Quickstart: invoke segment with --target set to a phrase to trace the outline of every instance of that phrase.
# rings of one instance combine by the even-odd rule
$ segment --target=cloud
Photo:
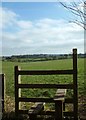
[[[18,26],[22,29],[28,29],[32,27],[32,22],[28,21],[24,21],[22,20],[18,22],[17,21]]]
[[[1,9],[2,9],[2,12],[0,14],[2,17],[2,28],[6,27],[4,28],[12,26],[13,24],[17,22],[17,19],[18,15],[12,11],[8,10],[10,9],[5,8],[0,8]]]
[[[47,18],[37,20],[33,21],[27,21],[19,18],[21,17],[9,9],[3,8],[3,19],[5,19],[3,22],[3,32],[2,36],[3,44],[3,55],[21,54],[25,54],[40,53],[69,53],[73,47],[77,47],[79,50],[79,52],[82,52],[83,50],[84,39],[83,34],[83,29],[77,25],[73,24],[74,23],[69,23],[64,20],[61,19],[59,20]]]

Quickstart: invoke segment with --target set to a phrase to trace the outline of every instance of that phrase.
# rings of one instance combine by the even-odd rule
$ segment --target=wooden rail
[[[28,113],[26,109],[26,111],[22,110],[21,111],[20,103],[23,102],[38,102],[53,103],[51,102],[55,103],[55,111],[53,112],[55,116],[55,120],[63,120],[63,116],[66,115],[70,116],[73,115],[71,116],[75,119],[73,120],[78,120],[78,99],[77,95],[78,97],[77,90],[77,49],[73,49],[73,68],[70,70],[19,70],[21,69],[17,66],[15,66],[15,114],[17,115],[21,113]],[[20,76],[23,75],[67,75],[65,74],[69,75],[73,75],[73,83],[71,84],[22,84],[18,81],[20,81]],[[25,98],[21,97],[21,89],[23,89],[24,88],[50,88],[55,89],[53,88],[61,89],[56,93],[58,97],[56,99],[55,97],[51,98]],[[69,114],[63,111],[63,105],[67,104],[69,103],[73,104],[73,110],[70,114],[70,111]],[[72,89],[73,91],[73,98],[69,98],[65,99],[64,97],[65,97],[65,89]],[[50,113],[48,112],[42,111],[43,115],[45,113]],[[61,90],[64,91],[63,93],[61,91]],[[63,94],[63,95],[62,97],[61,94]],[[60,97],[59,95],[60,94]]]
[[[73,87],[73,84],[19,84],[16,86],[19,90],[19,88],[52,88],[50,89],[55,88],[60,89],[58,88],[63,89],[67,89],[65,88],[69,89],[73,89],[74,85]]]
[[[27,70],[29,71],[25,70],[20,70],[16,73],[19,75],[59,75],[57,74],[62,75],[69,74],[73,74],[74,71],[72,70]]]

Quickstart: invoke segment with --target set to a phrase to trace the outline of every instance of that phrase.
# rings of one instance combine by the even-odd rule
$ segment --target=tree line
[[[67,59],[68,59],[72,58],[72,54],[33,54],[31,55],[16,55],[8,56],[4,56],[2,57],[2,61],[9,61],[16,62],[14,61],[19,62],[30,62],[43,61],[54,60]],[[78,53],[78,58],[85,58],[86,56],[86,54],[84,54],[80,53],[79,55]]]

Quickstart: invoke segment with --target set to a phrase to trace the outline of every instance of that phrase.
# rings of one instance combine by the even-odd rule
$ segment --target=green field
[[[62,60],[57,60],[37,62],[13,62],[3,61],[2,64],[2,71],[5,75],[6,83],[6,91],[7,95],[12,96],[14,96],[14,66],[18,65],[19,67],[20,65],[21,69],[30,70],[34,70],[32,69],[39,70],[47,70],[45,69],[49,70],[54,69],[54,70],[59,69],[71,69],[72,67],[72,59],[64,59]],[[39,76],[24,76],[20,79],[22,79],[22,83],[52,83],[50,84],[55,83],[70,83],[72,82],[72,78],[71,74],[70,76],[61,75],[63,76],[59,75],[55,75],[49,76],[50,75],[45,76],[41,76],[41,75]],[[84,84],[84,59],[78,59],[78,89],[79,95],[83,95],[85,92],[86,84]],[[39,95],[39,97],[44,95],[46,98],[46,96],[51,97],[53,95],[54,91],[52,89],[50,90],[45,89],[41,90],[42,89],[37,89],[31,90],[33,89],[28,90],[24,89],[22,93],[22,96],[34,96],[38,97]],[[68,94],[71,95],[70,91]]]

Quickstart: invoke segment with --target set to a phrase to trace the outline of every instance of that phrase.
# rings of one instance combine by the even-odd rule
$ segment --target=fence
[[[2,114],[4,111],[4,105],[5,93],[5,78],[4,74],[0,74],[0,118],[2,118]]]
[[[17,115],[21,113],[22,114],[28,114],[28,110],[21,110],[20,103],[23,102],[40,102],[51,103],[55,103],[55,111],[41,112],[41,114],[54,114],[55,116],[55,120],[62,120],[64,116],[70,116],[74,118],[74,120],[78,120],[78,104],[77,87],[77,49],[73,49],[73,68],[69,70],[70,69],[66,70],[19,70],[21,69],[17,66],[15,66],[15,114]],[[72,98],[60,99],[61,97],[60,95],[60,98],[57,98],[56,102],[54,98],[27,98],[21,97],[21,89],[25,88],[28,88],[26,89],[33,88],[31,89],[36,88],[54,88],[52,89],[56,88],[61,90],[64,89],[69,89],[73,90],[73,96]],[[21,81],[20,78],[21,75],[73,75],[73,82],[70,84],[21,84],[20,81]],[[71,112],[62,111],[64,110],[63,103],[65,107],[66,104],[73,104],[73,111]]]

